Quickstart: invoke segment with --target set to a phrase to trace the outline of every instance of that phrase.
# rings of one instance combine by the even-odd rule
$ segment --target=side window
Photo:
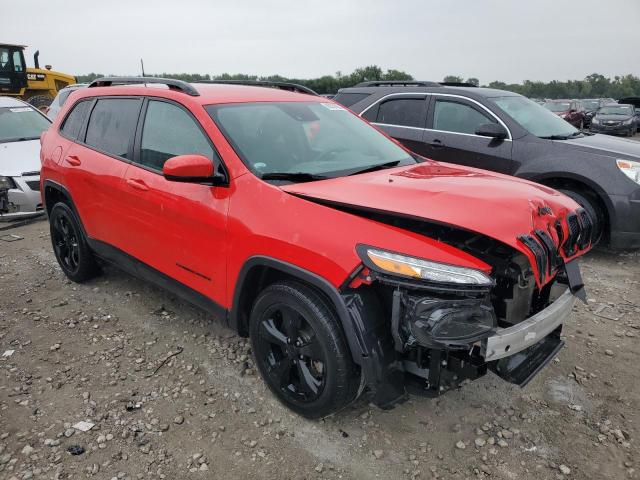
[[[87,128],[85,143],[101,151],[124,158],[128,158],[128,149],[136,128],[141,101],[137,99],[127,99],[110,98],[98,100],[92,111]]]
[[[394,99],[388,100],[380,104],[377,115],[376,122],[390,125],[394,125],[414,127],[424,127],[426,114],[426,100],[423,98],[412,98],[410,99]]]
[[[211,145],[205,135],[191,116],[183,109],[170,103],[151,100],[148,105],[142,133],[140,157],[140,164],[153,169],[161,171],[166,160],[172,157],[185,154],[199,154],[211,159],[217,158]]]
[[[433,123],[433,129],[458,133],[475,134],[476,128],[483,124],[490,123],[496,123],[495,119],[489,117],[481,113],[472,107],[458,102],[443,100],[436,100]]]
[[[13,57],[14,71],[17,72],[22,72],[24,69],[22,62],[22,58],[21,53],[20,51],[16,51],[13,53]]]
[[[80,132],[86,113],[91,103],[90,101],[81,101],[74,106],[65,119],[60,129],[63,135],[71,139],[75,140]]]

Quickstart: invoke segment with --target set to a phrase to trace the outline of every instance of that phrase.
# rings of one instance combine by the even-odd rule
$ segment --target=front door
[[[220,304],[224,303],[226,286],[226,223],[229,193],[229,188],[192,183],[167,181],[162,174],[162,168],[166,159],[183,154],[202,154],[218,165],[220,160],[210,140],[198,122],[185,108],[171,101],[148,99],[143,109],[142,123],[138,128],[134,161],[128,168],[124,176],[125,200],[129,207],[123,214],[129,227],[128,247],[131,254],[139,260]]]
[[[426,156],[436,160],[459,164],[509,174],[512,169],[512,143],[510,139],[502,140],[480,136],[475,134],[477,128],[481,125],[488,123],[498,123],[495,117],[471,101],[460,97],[439,96],[435,97],[429,112],[424,138]]]

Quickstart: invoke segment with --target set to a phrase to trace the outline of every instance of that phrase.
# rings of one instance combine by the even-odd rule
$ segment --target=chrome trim
[[[427,131],[440,132],[450,134],[469,136],[479,138],[488,139],[492,137],[489,137],[473,134],[464,133],[460,132],[454,132],[434,129],[430,129],[419,127],[415,127],[400,125],[389,124],[376,122],[369,122],[373,125],[386,127],[403,128],[422,131]],[[501,140],[510,142],[512,141],[509,137]]]
[[[576,300],[576,298],[568,288],[559,298],[546,308],[529,318],[511,327],[497,330],[496,334],[482,341],[481,354],[487,362],[510,356],[523,350],[540,341],[558,327],[569,315]]]
[[[475,104],[485,111],[496,120],[501,125],[505,128],[508,134],[508,137],[502,140],[512,141],[512,135],[510,130],[504,122],[493,112],[480,102],[464,95],[446,93],[430,92],[396,92],[384,96],[377,100],[366,108],[358,115],[362,117],[368,110],[377,104],[390,97],[407,95],[428,97],[426,96],[438,96],[458,98],[469,101]],[[477,135],[462,133],[415,127],[408,127],[401,125],[383,124],[379,124],[375,122],[369,122],[378,125],[385,125],[395,127],[417,129],[425,131],[434,131],[453,134],[465,135],[469,135],[482,138],[490,138]]]

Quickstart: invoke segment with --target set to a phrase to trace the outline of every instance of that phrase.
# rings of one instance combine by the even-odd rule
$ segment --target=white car
[[[90,84],[86,83],[80,83],[67,86],[60,90],[46,111],[47,117],[53,122],[64,104],[69,96],[72,92],[79,89],[85,88]]]
[[[0,221],[17,220],[44,214],[40,192],[40,136],[51,124],[50,120],[38,110],[27,103],[11,97],[0,97]]]

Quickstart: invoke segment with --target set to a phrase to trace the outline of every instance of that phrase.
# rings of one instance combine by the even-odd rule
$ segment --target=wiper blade
[[[558,140],[565,140],[569,138],[569,135],[549,135],[551,136],[546,136],[538,137],[543,139]]]
[[[396,166],[400,163],[400,160],[396,160],[398,161],[393,161],[381,164],[371,166],[364,169],[353,172],[348,175],[354,175],[371,172],[385,169],[390,168]]]
[[[320,175],[303,172],[269,172],[261,175],[261,180],[279,180],[302,181],[311,181],[327,179],[328,177]]]

